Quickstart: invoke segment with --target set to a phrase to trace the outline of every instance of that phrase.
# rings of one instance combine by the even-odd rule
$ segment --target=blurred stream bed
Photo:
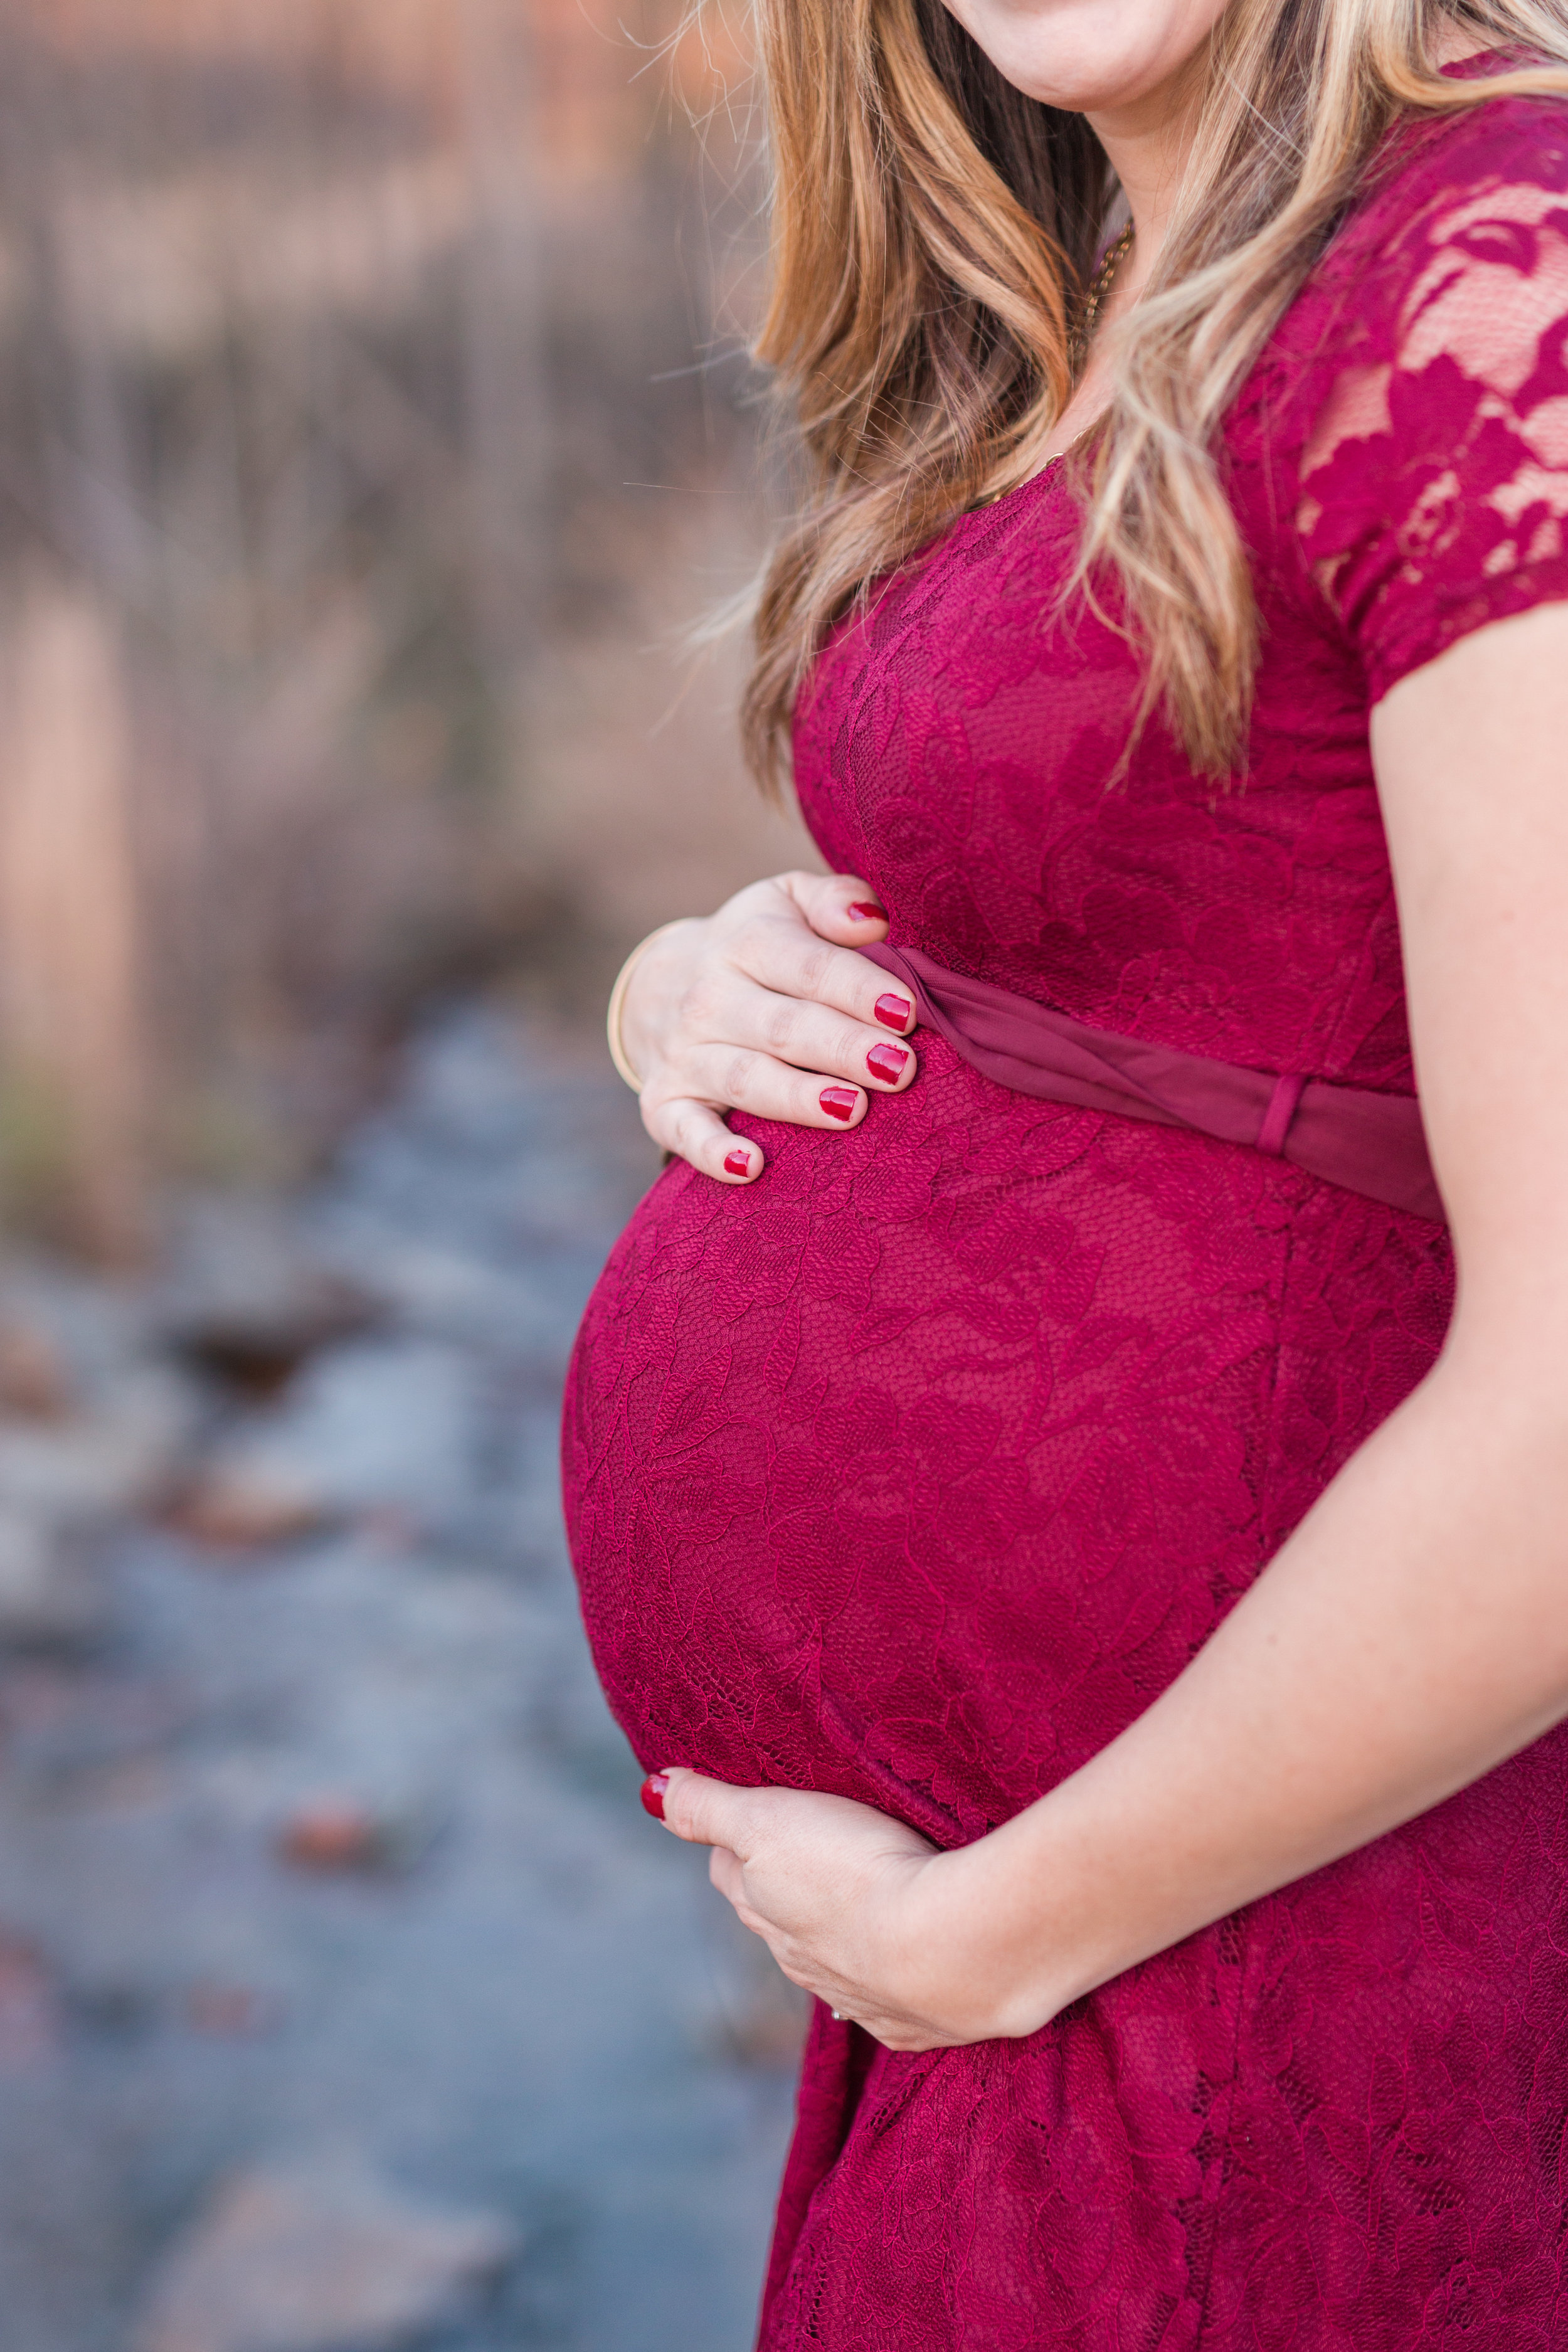
[[[637,1771],[592,1677],[560,1526],[555,1445],[560,1382],[578,1315],[609,1245],[655,1167],[633,1107],[594,1048],[476,1001],[433,1017],[409,1046],[396,1083],[315,1189],[283,1205],[213,1195],[185,1204],[157,1278],[132,1288],[31,1263],[0,1274],[0,2301],[5,2352],[742,2352],[750,2340],[802,2021],[798,1999],[707,1886],[704,1860],[658,1832],[637,1805]]]

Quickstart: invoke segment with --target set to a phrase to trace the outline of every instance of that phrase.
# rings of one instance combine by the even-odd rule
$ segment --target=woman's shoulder
[[[1456,114],[1403,122],[1390,134],[1354,202],[1269,340],[1237,404],[1237,422],[1264,411],[1272,418],[1276,457],[1294,447],[1310,467],[1321,450],[1327,407],[1336,409],[1373,374],[1427,375],[1434,362],[1447,362],[1427,385],[1448,404],[1463,382],[1508,394],[1560,395],[1568,386],[1541,374],[1560,375],[1568,349],[1568,96],[1498,93]]]
[[[1265,415],[1277,463],[1320,439],[1324,404],[1334,404],[1342,377],[1364,378],[1366,371],[1420,371],[1441,356],[1474,383],[1521,384],[1536,371],[1556,322],[1568,318],[1568,96],[1497,93],[1455,114],[1403,121],[1387,137],[1353,202],[1270,337],[1237,397],[1233,415],[1242,437]],[[1479,80],[1482,60],[1459,70]]]
[[[1279,430],[1270,442],[1279,512],[1289,517],[1301,562],[1363,653],[1373,696],[1469,629],[1568,592],[1568,97],[1496,93],[1458,114],[1401,125],[1264,358]]]
[[[1360,198],[1346,216],[1314,275],[1319,290],[1337,295],[1352,287],[1360,301],[1381,291],[1402,299],[1439,252],[1532,274],[1558,242],[1568,274],[1568,95],[1497,93],[1455,114],[1405,122],[1395,128],[1369,172]],[[1466,79],[1490,79],[1478,68]]]

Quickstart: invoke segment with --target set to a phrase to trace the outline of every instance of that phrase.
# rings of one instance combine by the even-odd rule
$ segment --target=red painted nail
[[[819,1098],[820,1107],[826,1114],[840,1121],[847,1122],[853,1116],[858,1102],[858,1090],[843,1087],[830,1087],[822,1090]]]
[[[669,1785],[668,1773],[657,1772],[647,1777],[643,1782],[639,1792],[641,1803],[647,1814],[659,1821],[664,1821],[664,1800]]]
[[[884,1025],[901,1032],[908,1024],[912,1009],[910,1001],[893,993],[885,993],[877,1000],[874,1009],[876,1019]]]
[[[847,910],[850,918],[856,920],[887,920],[886,909],[875,901],[852,902]]]
[[[748,1153],[744,1150],[737,1149],[728,1154],[723,1164],[726,1171],[738,1176],[749,1176],[751,1164]]]
[[[889,1086],[896,1084],[910,1057],[908,1051],[889,1045],[879,1045],[867,1052],[867,1064],[873,1076]]]

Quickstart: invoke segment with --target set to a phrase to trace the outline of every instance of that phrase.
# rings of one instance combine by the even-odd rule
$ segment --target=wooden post
[[[100,1260],[122,1264],[141,1257],[147,1237],[143,1115],[146,1073],[138,975],[138,897],[128,800],[130,762],[124,688],[112,626],[101,605],[80,588],[34,579],[21,599],[7,653],[9,719],[0,754],[0,1065],[20,1157],[33,1153],[32,1181],[58,1181],[67,1228]]]

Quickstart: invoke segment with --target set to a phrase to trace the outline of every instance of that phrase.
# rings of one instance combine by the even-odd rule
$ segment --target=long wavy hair
[[[766,782],[783,772],[794,704],[825,633],[879,579],[910,560],[958,512],[1035,471],[1073,388],[1069,331],[1115,194],[1105,156],[1084,119],[1028,99],[1005,81],[940,0],[752,0],[772,152],[772,298],[755,346],[794,421],[807,482],[802,508],[772,554],[754,608],[755,660],[742,706],[747,754]],[[1249,365],[1306,277],[1398,118],[1452,114],[1500,93],[1568,95],[1568,0],[1232,0],[1211,35],[1192,152],[1159,268],[1117,335],[1110,403],[1079,472],[1087,510],[1078,584],[1120,578],[1120,611],[1143,663],[1145,714],[1160,707],[1200,772],[1231,774],[1243,758],[1258,633],[1248,565],[1215,460],[1217,428]],[[1457,33],[1509,55],[1510,71],[1445,79],[1439,61]]]

